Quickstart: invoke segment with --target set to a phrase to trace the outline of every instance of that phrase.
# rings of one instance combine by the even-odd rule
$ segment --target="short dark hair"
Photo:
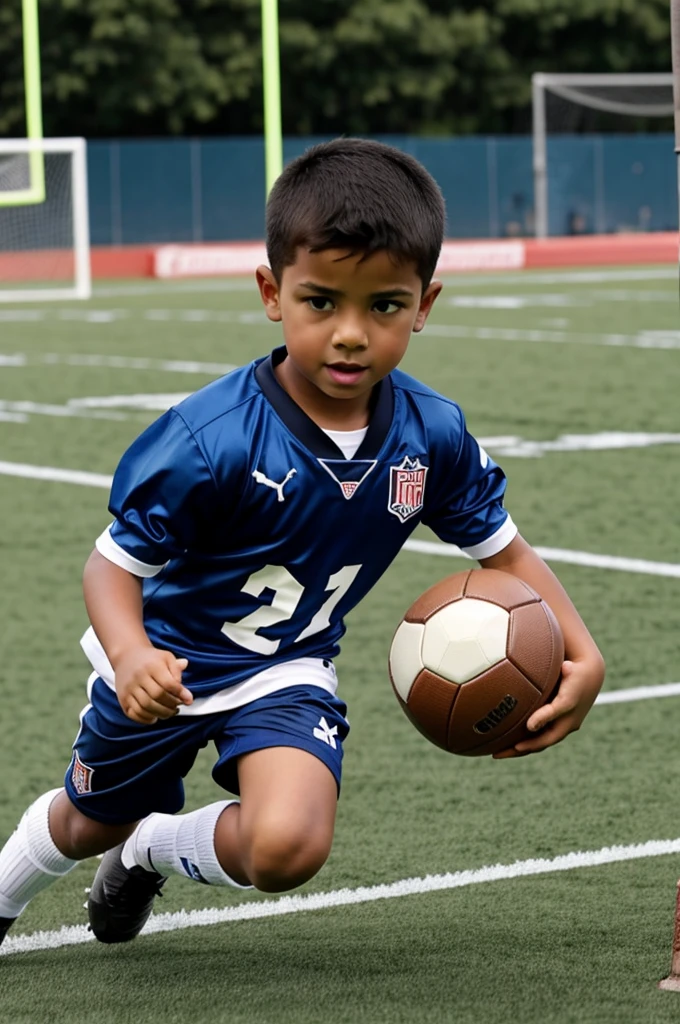
[[[432,279],[440,252],[445,227],[445,205],[440,189],[428,171],[413,157],[391,146],[372,140],[341,138],[314,146],[288,164],[273,186],[267,205],[266,222],[267,250],[272,271],[279,282],[284,268],[293,264],[299,246],[315,252],[336,248],[363,253],[365,257],[381,250],[387,251],[397,262],[414,262],[425,289]]]

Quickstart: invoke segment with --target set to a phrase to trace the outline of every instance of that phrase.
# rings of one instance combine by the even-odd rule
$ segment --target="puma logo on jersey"
[[[256,482],[276,490],[278,502],[284,502],[283,490],[287,482],[296,474],[297,470],[293,467],[287,474],[282,482],[278,483],[271,480],[258,470],[253,471],[252,476],[255,478]]]

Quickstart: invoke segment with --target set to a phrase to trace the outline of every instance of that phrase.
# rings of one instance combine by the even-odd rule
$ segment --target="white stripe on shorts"
[[[241,682],[206,697],[197,697],[190,706],[180,705],[179,715],[184,717],[211,714],[243,706],[282,689],[295,686],[314,686],[322,689],[332,695],[336,694],[338,685],[336,671],[331,661],[318,658],[305,657],[274,665]],[[93,684],[97,677],[97,673],[93,672],[88,679],[87,690],[90,699]],[[104,681],[110,689],[115,690],[115,685],[105,677]]]

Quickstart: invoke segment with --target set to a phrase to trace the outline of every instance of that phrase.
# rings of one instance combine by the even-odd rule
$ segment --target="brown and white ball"
[[[507,572],[482,568],[463,571],[441,581],[422,594],[410,607],[396,631],[389,654],[389,672],[394,691],[408,718],[431,742],[449,752],[469,756],[488,755],[502,751],[529,736],[525,722],[536,709],[550,700],[559,682],[565,646],[557,619],[547,603],[528,585]]]

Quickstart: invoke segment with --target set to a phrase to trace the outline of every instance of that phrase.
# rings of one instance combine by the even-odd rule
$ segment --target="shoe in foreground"
[[[9,929],[16,919],[17,918],[0,918],[0,943],[1,945]]]
[[[122,863],[121,856],[124,843],[105,853],[96,874],[89,896],[87,905],[90,927],[98,941],[108,944],[126,942],[135,938],[141,931],[150,915],[155,897],[160,894],[166,878],[158,873],[135,866],[128,870]]]

